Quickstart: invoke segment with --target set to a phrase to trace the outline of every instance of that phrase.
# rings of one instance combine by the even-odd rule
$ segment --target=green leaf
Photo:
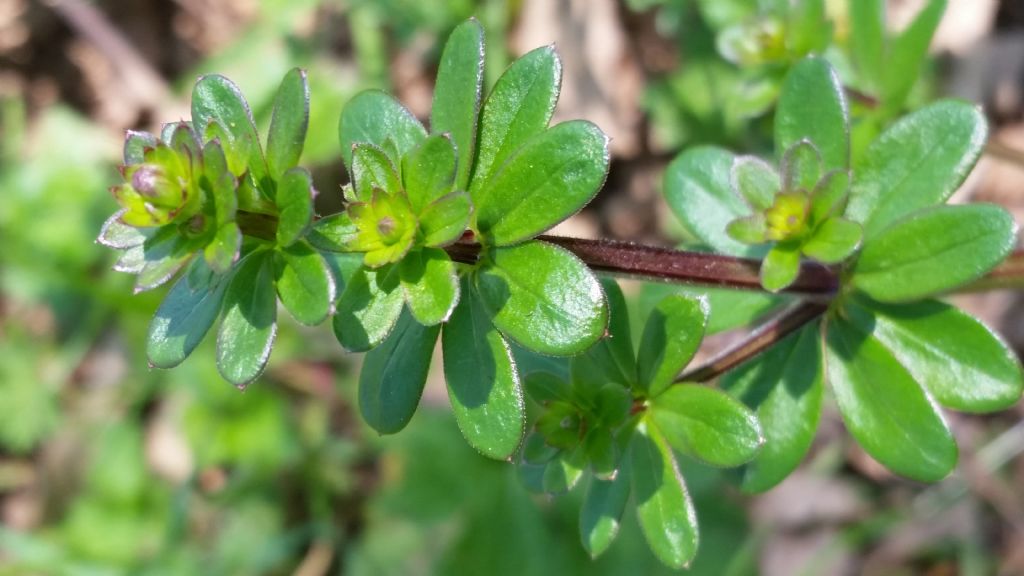
[[[137,271],[132,271],[138,274],[133,292],[137,294],[157,287],[167,282],[193,258],[195,249],[199,247],[178,234],[175,226],[168,226],[163,228],[143,245],[143,258]]]
[[[508,158],[531,137],[543,131],[550,121],[559,93],[561,73],[561,63],[552,45],[533,50],[514,61],[497,81],[483,105],[481,113],[477,157],[469,189],[474,198],[479,190],[497,172]]]
[[[149,326],[146,344],[146,352],[150,365],[159,368],[171,368],[181,363],[203,339],[219,314],[227,282],[223,281],[214,286],[205,286],[200,289],[191,289],[187,273],[170,289],[162,302]],[[210,270],[203,260],[198,259],[191,265],[189,275],[195,270],[205,271],[209,275]]]
[[[719,384],[724,389],[755,411],[764,439],[760,452],[743,470],[741,487],[746,492],[763,492],[779,483],[797,467],[811,446],[821,414],[824,375],[819,328],[817,322],[786,338],[751,361],[724,375]]]
[[[580,210],[595,196],[605,179],[609,163],[608,139],[593,123],[578,120],[561,123],[531,138],[509,158],[503,166],[474,196],[476,229],[491,245],[502,246],[518,243],[542,233]]]
[[[674,385],[650,400],[650,417],[672,447],[714,466],[735,467],[752,460],[763,442],[760,426],[753,412],[737,400],[719,390],[696,384]]]
[[[356,95],[344,107],[339,124],[339,137],[343,159],[347,168],[351,171],[353,146],[357,143],[369,143],[387,150],[385,143],[390,139],[397,157],[389,153],[392,164],[397,164],[400,158],[419,144],[426,136],[426,131],[417,119],[395,99],[386,93],[379,90],[367,90]]]
[[[339,212],[316,221],[311,228],[306,238],[317,249],[328,252],[347,252],[349,244],[357,238],[358,230],[347,212]]]
[[[760,270],[761,283],[764,288],[772,292],[777,292],[789,286],[797,278],[800,267],[800,252],[797,247],[791,246],[776,245],[768,253],[762,263]]]
[[[309,120],[309,103],[310,93],[305,71],[294,67],[284,77],[278,89],[274,102],[272,118],[268,135],[266,159],[271,178],[278,181],[284,173],[297,165],[302,152]]]
[[[829,217],[841,214],[845,209],[849,194],[850,180],[850,172],[837,170],[825,174],[812,190],[810,222],[820,222]]]
[[[436,81],[431,117],[431,133],[436,134],[449,133],[458,154],[458,173],[455,186],[462,191],[467,188],[475,150],[475,138],[482,91],[484,59],[484,32],[478,21],[473,17],[455,28],[449,37],[440,60]]]
[[[461,284],[463,296],[451,317],[443,328],[442,343],[444,358],[444,370],[450,402],[460,429],[469,444],[484,455],[496,459],[508,459],[516,451],[524,435],[526,423],[525,404],[517,370],[507,342],[493,326],[478,296],[473,294],[469,280],[464,277]]]
[[[825,171],[848,168],[850,158],[848,110],[842,86],[834,70],[824,59],[817,57],[808,57],[795,64],[790,70],[784,82],[777,107],[775,121],[775,139],[776,153],[780,156],[795,144],[804,139],[810,140],[820,152]]]
[[[458,240],[465,231],[468,225],[472,208],[468,194],[464,192],[454,192],[438,199],[425,207],[419,216],[420,233],[422,237],[422,243],[427,246],[436,247],[446,246]]]
[[[726,229],[730,222],[738,218],[750,215],[751,211],[740,196],[734,192],[730,182],[735,155],[718,147],[698,146],[686,150],[672,161],[665,172],[663,188],[669,207],[684,226],[701,242],[717,252],[737,256],[755,256],[764,253],[764,249],[748,246],[727,235]]]
[[[405,190],[415,213],[419,214],[425,207],[451,192],[456,174],[456,151],[448,135],[435,135],[427,138],[403,160],[402,176]]]
[[[665,441],[655,429],[647,424],[641,424],[634,433],[630,446],[632,486],[640,525],[645,538],[657,558],[671,568],[680,569],[687,567],[697,553],[698,531],[696,513],[674,457]]]
[[[731,186],[748,204],[754,211],[764,211],[773,205],[775,195],[781,190],[781,181],[779,175],[773,167],[759,158],[752,156],[740,156],[735,158],[731,170]]]
[[[217,273],[226,273],[236,261],[240,253],[242,242],[242,234],[236,222],[228,222],[217,229],[215,235],[203,250],[204,259]]]
[[[953,437],[933,402],[911,375],[878,339],[837,316],[828,323],[826,359],[827,377],[847,428],[862,447],[873,457],[893,472],[918,481],[931,482],[944,478],[956,465],[958,451]]]
[[[1017,227],[1012,217],[1003,209],[995,205],[972,204],[952,206],[939,206],[921,211],[895,224],[866,242],[853,269],[852,284],[875,299],[886,302],[909,301],[953,289],[981,277],[1005,258],[1014,247]]]
[[[544,493],[551,494],[565,493],[573,489],[582,477],[586,467],[586,463],[583,457],[583,450],[579,447],[571,451],[563,451],[555,458],[547,463],[544,469],[542,479],[542,489]]]
[[[350,197],[346,198],[349,202],[371,202],[376,188],[390,194],[397,194],[402,188],[396,168],[384,150],[373,144],[361,143],[355,145],[352,151],[351,172],[352,187],[348,189],[355,193]]]
[[[157,139],[152,133],[131,130],[127,130],[123,150],[123,160],[125,165],[129,166],[142,163],[144,160],[144,151],[148,148],[155,148],[157,144]]]
[[[312,223],[313,215],[313,184],[310,174],[303,168],[292,168],[283,174],[280,179],[276,195],[279,212],[278,216],[277,239],[278,244],[282,246],[290,246],[304,236]]]
[[[197,131],[205,134],[211,123],[216,123],[231,142],[220,142],[224,148],[231,147],[246,163],[246,167],[257,185],[261,185],[268,173],[251,110],[243,95],[236,85],[224,76],[213,74],[202,76],[196,83],[192,91],[191,109],[192,121]]]
[[[677,294],[664,298],[652,311],[645,325],[636,362],[640,386],[653,398],[669,387],[690,361],[702,342],[709,314],[708,305],[706,299]]]
[[[143,245],[147,239],[153,235],[153,230],[126,225],[119,219],[126,210],[122,209],[112,215],[103,225],[95,242],[108,247],[121,250]]]
[[[413,416],[419,403],[430,365],[431,357],[441,326],[426,327],[418,323],[406,311],[398,319],[394,330],[384,342],[366,355],[360,375],[359,386],[359,400],[360,412],[368,424],[380,434],[391,434],[401,431]]]
[[[261,374],[269,358],[276,334],[276,300],[273,282],[273,269],[269,251],[259,251],[246,256],[238,265],[228,285],[223,304],[224,312],[217,339],[217,367],[223,378],[242,388]]]
[[[826,220],[816,229],[813,236],[800,248],[804,254],[821,262],[830,264],[841,262],[856,250],[860,243],[862,235],[862,228],[858,223],[842,218],[834,217]]]
[[[1009,408],[1020,399],[1024,385],[1020,363],[1012,349],[984,324],[953,306],[933,299],[915,303],[896,306],[865,302],[863,307],[850,301],[846,307],[848,318],[864,332],[869,332],[883,344],[910,373],[942,406],[969,412],[990,412]]]
[[[767,222],[764,213],[757,213],[753,215],[736,219],[731,221],[726,228],[727,234],[732,238],[745,244],[760,244],[768,241],[768,231]]]
[[[873,141],[856,166],[846,216],[863,224],[865,240],[872,238],[901,218],[926,207],[944,203],[963,182],[977,161],[987,139],[987,123],[977,106],[962,102],[948,100],[935,103],[909,114],[894,124]]]
[[[346,350],[353,352],[363,352],[375,347],[387,338],[398,319],[403,307],[403,292],[400,287],[398,266],[391,265],[376,269],[362,268],[352,276],[338,302],[333,320],[333,328],[337,339]]]
[[[431,325],[446,321],[454,309],[459,299],[459,283],[454,264],[445,251],[437,248],[425,248],[409,252],[397,265],[401,284],[405,299],[414,318],[423,325]]]
[[[613,479],[604,480],[594,477],[589,486],[580,513],[579,529],[584,548],[592,558],[596,558],[605,552],[615,539],[619,530],[620,520],[629,498],[631,485],[630,468],[625,462],[620,468]]]
[[[847,3],[849,7],[851,32],[849,37],[854,63],[871,88],[877,89],[881,87],[885,64],[884,56],[887,40],[885,32],[885,0],[851,0]]]
[[[531,350],[552,355],[574,355],[590,347],[601,337],[608,323],[607,305],[599,283],[587,267],[571,253],[559,247],[538,241],[532,241],[517,246],[491,249],[484,256],[483,264],[475,275],[475,284],[496,327],[505,335]]]
[[[321,255],[302,241],[289,247],[275,251],[274,260],[277,292],[284,307],[299,323],[310,326],[320,325],[329,315],[335,298],[335,284],[327,264]]]
[[[940,22],[946,7],[946,0],[931,0],[908,27],[889,43],[885,64],[882,68],[883,91],[882,98],[887,107],[897,109],[902,106],[920,74],[932,37]]]
[[[637,370],[627,306],[625,299],[619,286],[615,280],[601,277],[600,282],[609,303],[609,322],[607,334],[583,354],[570,360],[572,379],[576,381],[583,380],[594,386],[610,382],[629,388],[637,384]]]
[[[817,147],[809,140],[799,140],[784,152],[781,162],[782,170],[783,187],[788,191],[795,191],[802,190],[809,193],[813,190],[823,174],[822,165],[822,157]]]

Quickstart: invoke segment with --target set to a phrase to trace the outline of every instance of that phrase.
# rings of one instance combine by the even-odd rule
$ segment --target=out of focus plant
[[[308,89],[302,71],[291,71],[281,84],[265,145],[239,90],[222,76],[203,76],[193,91],[191,122],[171,125],[159,136],[131,133],[125,146],[125,183],[114,191],[123,208],[104,226],[100,242],[126,251],[118,267],[136,274],[139,291],[177,278],[150,326],[146,349],[152,365],[171,368],[188,356],[218,319],[217,367],[226,380],[243,387],[262,374],[274,343],[278,301],[300,324],[317,325],[330,318],[341,346],[366,355],[359,380],[358,403],[365,422],[382,434],[404,429],[417,409],[439,337],[449,397],[460,430],[471,447],[496,460],[518,459],[528,487],[550,493],[567,491],[590,476],[580,521],[584,547],[595,557],[609,548],[630,497],[647,543],[663,564],[680,569],[695,559],[699,541],[695,509],[680,472],[677,453],[720,467],[743,467],[743,489],[766,490],[792,472],[811,445],[828,381],[849,431],[868,453],[897,474],[921,481],[938,481],[955,467],[958,449],[936,404],[965,411],[995,411],[1015,404],[1024,388],[1020,364],[1002,341],[974,318],[931,298],[972,283],[994,269],[1012,250],[1017,227],[1004,209],[988,205],[944,206],[976,161],[987,131],[978,109],[960,102],[940,102],[904,117],[879,136],[852,165],[849,105],[839,77],[825,59],[789,54],[817,41],[784,41],[789,64],[778,97],[773,136],[782,174],[764,161],[709,147],[686,150],[668,168],[665,187],[670,205],[693,235],[719,254],[684,252],[605,240],[588,241],[540,235],[589,203],[603,183],[609,165],[607,139],[597,127],[581,120],[548,126],[559,91],[560,62],[551,47],[534,50],[511,64],[484,98],[484,38],[480,25],[472,19],[455,28],[441,56],[429,130],[395,100],[379,90],[360,93],[344,107],[338,129],[343,159],[351,178],[344,211],[318,219],[313,214],[311,177],[298,164],[308,120]],[[599,281],[593,270],[655,279],[785,293],[801,300],[718,358],[688,370],[715,308],[708,298],[673,295],[656,304],[634,349],[622,296],[613,280]],[[561,374],[532,369],[525,386],[537,412],[530,426],[520,371],[542,355],[571,358]],[[733,298],[741,310],[762,310],[763,295]],[[948,144],[939,154],[927,145],[941,129]],[[718,378],[721,390],[703,385]]]

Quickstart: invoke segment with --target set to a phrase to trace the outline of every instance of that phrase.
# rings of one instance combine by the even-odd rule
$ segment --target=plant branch
[[[568,249],[593,270],[638,279],[762,291],[759,274],[760,260],[708,253],[678,250],[613,240],[593,240],[544,235],[537,239]],[[838,288],[838,276],[831,268],[812,262],[804,262],[796,281],[782,292],[820,301],[830,299]],[[460,262],[475,263],[481,247],[470,238],[465,237],[457,243],[446,248],[453,259]]]
[[[703,365],[685,372],[675,382],[708,382],[763,352],[797,330],[821,316],[828,308],[827,304],[804,301],[782,312],[772,319],[764,323],[740,341],[724,350]]]

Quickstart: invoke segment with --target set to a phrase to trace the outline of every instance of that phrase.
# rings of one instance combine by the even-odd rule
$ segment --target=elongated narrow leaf
[[[303,242],[275,251],[274,261],[277,292],[285,309],[301,324],[312,326],[321,324],[329,316],[335,297],[335,284],[329,269],[322,256],[307,244]]]
[[[279,209],[277,235],[277,242],[283,246],[290,246],[300,239],[306,232],[312,223],[313,215],[313,199],[314,191],[310,174],[304,168],[292,168],[283,174],[280,180],[277,192],[277,202]]]
[[[472,209],[468,194],[464,192],[454,192],[440,198],[426,206],[419,216],[419,225],[424,245],[434,247],[446,246],[458,240],[467,229]]]
[[[357,143],[369,143],[387,150],[386,142],[390,140],[398,157],[391,157],[392,163],[397,163],[402,155],[414,148],[426,137],[426,131],[417,119],[393,97],[379,90],[368,90],[358,94],[345,105],[339,123],[339,137],[343,159],[347,168],[351,171],[353,145]]]
[[[877,300],[887,302],[909,301],[953,289],[982,276],[1004,259],[1014,247],[1017,227],[1013,219],[1004,209],[993,205],[972,204],[953,206],[939,206],[919,212],[895,224],[865,243],[853,270],[852,284]]]
[[[444,369],[450,402],[460,429],[469,444],[486,456],[497,459],[507,459],[517,450],[524,434],[526,422],[525,404],[519,378],[511,351],[506,341],[494,327],[477,295],[473,294],[470,281],[465,277],[461,283],[462,297],[452,316],[443,328],[442,341],[444,356]]]
[[[161,228],[159,233],[148,239],[143,246],[142,261],[137,273],[134,293],[138,293],[155,288],[167,282],[187,264],[191,261],[198,246],[195,241],[190,241],[179,235],[172,226]]]
[[[398,319],[403,307],[403,294],[400,287],[398,267],[393,265],[375,269],[362,268],[353,274],[337,304],[337,311],[333,318],[333,329],[338,340],[345,349],[354,352],[363,352],[375,347],[387,338]]]
[[[971,104],[957,101],[941,101],[911,113],[894,124],[871,143],[856,167],[846,216],[863,224],[865,240],[872,238],[901,218],[924,208],[945,202],[962,183],[977,161],[987,137],[987,124],[980,110]]]
[[[672,452],[657,430],[647,424],[641,424],[636,430],[630,445],[632,486],[641,529],[651,549],[660,560],[671,568],[679,569],[687,567],[697,553],[698,531],[696,513]]]
[[[882,69],[883,75],[883,100],[888,107],[897,109],[903,104],[918,78],[933,36],[941,20],[946,7],[946,0],[930,0],[910,25],[889,42],[885,65]]]
[[[849,8],[851,31],[849,36],[853,60],[861,75],[867,82],[869,89],[879,90],[883,82],[883,71],[885,66],[884,55],[887,41],[885,29],[885,0],[852,0],[847,3]]]
[[[269,251],[252,253],[240,262],[227,288],[223,306],[224,314],[217,336],[217,367],[223,377],[237,386],[245,386],[261,374],[269,358],[276,334],[276,299],[273,282],[273,268]]]
[[[507,160],[502,169],[474,194],[476,228],[490,243],[499,246],[514,244],[542,233],[580,210],[595,196],[605,179],[609,163],[608,139],[597,126],[585,121],[569,121],[555,126],[531,138]]]
[[[792,67],[784,82],[775,117],[775,137],[776,153],[780,156],[795,144],[804,139],[810,140],[821,154],[825,172],[836,169],[845,169],[849,167],[850,155],[849,132],[849,116],[842,86],[835,72],[825,59],[810,56]]]
[[[541,353],[555,355],[570,355],[578,353],[593,345],[603,334],[608,322],[608,313],[605,298],[598,281],[583,263],[566,250],[543,242],[533,241],[513,247],[495,248],[487,252],[484,263],[475,276],[475,284],[495,325],[502,333],[526,347]]]
[[[836,316],[827,325],[827,349],[826,356],[827,376],[846,426],[857,441],[870,455],[895,473],[920,481],[931,482],[944,478],[956,466],[958,451],[954,439],[933,401],[886,347],[878,339]]]
[[[398,264],[401,285],[410,311],[416,320],[425,325],[437,324],[448,319],[459,299],[459,283],[454,264],[448,255],[443,250],[436,248],[425,248],[408,253]]]
[[[743,404],[719,390],[696,384],[674,385],[651,400],[651,418],[671,446],[675,449],[715,466],[734,467],[749,461],[757,452],[763,441],[760,427],[754,414]]]
[[[863,306],[852,303],[847,305],[848,316],[862,331],[869,332],[887,347],[916,380],[926,388],[939,403],[950,408],[971,412],[989,412],[1008,408],[1019,400],[1024,387],[1019,360],[1007,344],[981,322],[951,305],[933,299],[916,303],[896,306],[873,303]]]
[[[126,249],[143,245],[148,238],[152,236],[155,231],[152,229],[138,228],[124,224],[120,219],[125,210],[122,209],[111,216],[103,225],[96,242],[105,246],[116,249]]]
[[[594,477],[589,486],[581,510],[579,525],[581,538],[584,547],[592,558],[596,558],[605,552],[615,539],[618,533],[621,518],[629,498],[631,486],[630,466],[624,462],[613,479],[604,480]]]
[[[751,210],[738,193],[734,192],[730,183],[732,167],[736,157],[730,152],[716,147],[699,146],[688,149],[675,158],[665,171],[663,187],[667,202],[673,213],[687,229],[703,244],[718,252],[738,256],[761,256],[766,251],[762,248],[749,246],[739,242],[728,235],[726,229],[731,221],[751,214]]]
[[[678,294],[666,297],[654,309],[649,316],[644,329],[637,358],[639,384],[652,396],[656,396],[669,387],[693,357],[703,339],[709,313],[706,300]]]
[[[278,180],[284,173],[297,165],[303,149],[309,118],[309,103],[310,93],[305,71],[294,67],[284,77],[279,87],[275,98],[272,118],[268,135],[266,159],[271,178]]]
[[[819,329],[816,323],[791,335],[764,353],[723,377],[720,382],[722,387],[755,411],[764,437],[764,444],[754,460],[743,469],[741,486],[745,492],[762,492],[778,484],[796,468],[811,446],[821,414],[824,374]]]
[[[171,368],[181,363],[203,339],[219,314],[227,282],[223,281],[214,286],[209,286],[193,290],[186,275],[179,279],[164,298],[149,326],[146,344],[146,354],[151,365],[160,368]],[[190,270],[195,269],[205,270],[208,275],[209,269],[203,260],[197,259],[191,266]]]
[[[550,121],[559,94],[561,74],[561,63],[552,45],[533,50],[514,61],[498,80],[485,101],[481,113],[477,158],[469,190],[474,195],[504,163],[507,158],[531,137],[545,129]]]
[[[456,151],[450,138],[445,135],[435,135],[427,138],[404,159],[402,174],[405,189],[414,213],[418,214],[427,206],[452,191],[456,174]]]
[[[205,134],[210,122],[215,122],[229,137],[230,143],[221,142],[221,146],[234,148],[246,163],[247,168],[257,185],[261,185],[268,172],[250,108],[238,87],[224,76],[212,74],[201,77],[193,88],[191,104],[192,121],[197,130]]]
[[[484,59],[484,32],[478,21],[472,18],[455,28],[449,37],[440,60],[437,76],[431,116],[431,133],[436,134],[448,133],[451,137],[458,154],[458,174],[456,180],[456,187],[463,190],[467,188],[475,150],[475,139],[482,92]]]
[[[367,354],[360,373],[359,390],[359,405],[362,416],[373,429],[382,434],[391,434],[401,431],[408,423],[418,406],[429,369],[432,352],[438,336],[439,326],[426,327],[418,323],[407,313],[403,313],[390,336],[378,347]]]
[[[577,382],[586,381],[592,386],[599,386],[610,381],[629,389],[637,384],[637,370],[627,306],[621,290],[615,280],[603,277],[600,281],[609,303],[609,326],[605,336],[583,354],[571,360],[572,379]]]

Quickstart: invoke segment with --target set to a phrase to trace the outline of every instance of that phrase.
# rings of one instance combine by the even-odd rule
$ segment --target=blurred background
[[[311,127],[302,162],[313,170],[322,214],[337,210],[346,176],[337,149],[337,121],[342,105],[359,90],[375,86],[393,91],[420,118],[428,117],[437,57],[450,29],[473,14],[487,30],[487,82],[492,84],[511,59],[535,46],[555,42],[566,67],[557,119],[586,117],[612,136],[613,164],[607,187],[592,205],[555,232],[588,237],[608,236],[673,246],[689,239],[660,199],[664,166],[682,147],[710,143],[754,153],[771,153],[771,104],[787,58],[734,50],[722,34],[757,17],[756,0],[173,0],[0,0],[0,575],[355,574],[661,574],[629,516],[619,539],[598,562],[586,557],[578,538],[579,493],[553,499],[527,494],[511,465],[488,461],[467,447],[450,416],[441,374],[432,375],[421,409],[404,433],[382,439],[362,424],[353,402],[359,357],[342,353],[329,329],[302,328],[281,314],[282,327],[267,375],[242,393],[221,380],[215,369],[212,337],[173,372],[146,369],[145,332],[164,290],[131,296],[131,277],[110,271],[115,254],[91,242],[116,204],[105,189],[115,183],[124,129],[157,130],[160,123],[187,117],[190,86],[202,72],[222,72],[240,85],[265,131],[274,89],[291,66],[307,68],[312,90]],[[847,436],[833,407],[826,412],[812,453],[798,472],[765,496],[741,496],[728,474],[685,462],[703,533],[694,574],[1024,574],[1024,406],[993,416],[948,415],[962,450],[958,471],[939,485],[925,486],[895,478],[863,454]],[[948,94],[980,102],[992,122],[990,148],[957,199],[999,202],[1024,220],[1024,44],[1024,1],[950,0],[923,75],[908,99],[909,108]],[[956,302],[995,326],[1018,350],[1024,349],[1024,301],[1014,292],[959,296]],[[826,54],[849,82],[847,0],[827,1],[833,36]],[[636,322],[665,288],[627,283]],[[897,29],[911,19],[923,1],[888,1],[888,22]],[[733,331],[711,339],[712,348],[735,338]]]

